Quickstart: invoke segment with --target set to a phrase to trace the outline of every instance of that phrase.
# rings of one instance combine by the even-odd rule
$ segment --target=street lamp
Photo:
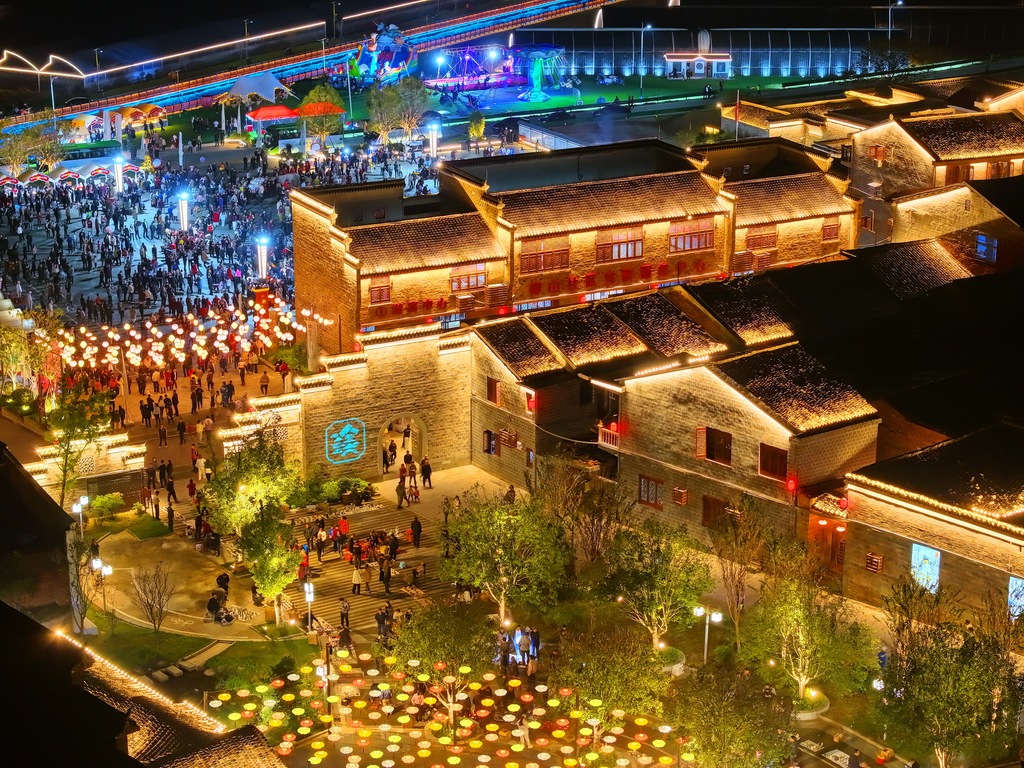
[[[430,143],[430,154],[432,158],[436,159],[437,155],[437,147],[439,127],[436,123],[431,123],[428,127],[428,131]]]
[[[189,211],[188,206],[189,200],[187,192],[183,192],[178,194],[178,205],[180,228],[183,231],[188,229],[189,220]]]
[[[95,59],[96,71],[99,72],[100,70],[100,66],[99,53],[104,52],[99,48],[94,48]]]
[[[332,16],[333,22],[332,26],[333,30],[333,37],[336,38],[338,37],[338,19],[337,8],[338,2],[332,2]]]
[[[314,586],[312,582],[306,581],[304,585],[305,598],[308,608],[307,631],[312,632],[312,606],[314,598]]]
[[[640,51],[640,56],[639,75],[640,79],[639,86],[639,97],[642,102],[643,99],[643,85],[644,63],[644,31],[652,28],[650,24],[646,24],[641,28]]]
[[[114,157],[115,184],[116,190],[119,194],[124,192],[124,183],[123,170],[125,159],[123,155],[119,154]]]
[[[723,618],[723,614],[719,611],[712,610],[702,606],[695,606],[692,613],[698,618],[705,617],[704,649],[703,656],[704,665],[707,663],[708,655],[709,633],[710,624],[713,622],[717,624],[721,622]]]
[[[84,528],[83,509],[81,503],[75,502],[72,506],[72,512],[79,517],[80,529],[80,536],[84,541]]]
[[[261,280],[266,280],[268,269],[268,254],[269,238],[265,235],[260,235],[256,240],[257,266],[258,275]]]
[[[245,19],[243,23],[244,25],[244,46],[245,58],[248,59],[249,53],[248,45],[249,33],[249,25],[254,22],[251,20]]]
[[[888,5],[888,30],[887,39],[891,42],[892,24],[892,12],[894,7],[903,6],[903,0],[895,0],[897,1]]]
[[[105,587],[106,578],[113,574],[113,569],[111,565],[104,563],[100,558],[96,557],[91,562],[93,570],[96,572],[101,588],[104,615],[108,615]]]
[[[446,63],[446,60],[444,56],[438,56],[436,59],[437,68],[437,72],[436,76],[438,80],[440,77],[440,69],[442,65]]]

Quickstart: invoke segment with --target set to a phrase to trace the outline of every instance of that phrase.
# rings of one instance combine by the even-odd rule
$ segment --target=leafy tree
[[[204,498],[211,511],[210,526],[223,535],[233,533],[240,536],[245,525],[254,520],[261,504],[265,507],[276,507],[289,496],[299,481],[294,468],[287,466],[284,460],[283,446],[274,441],[268,429],[262,428],[246,439],[243,446],[233,455],[225,459],[204,489]]]
[[[411,76],[402,79],[394,86],[389,86],[396,89],[400,105],[398,123],[404,130],[407,137],[411,139],[421,122],[423,114],[430,105],[429,95],[422,81],[418,77]]]
[[[584,713],[583,720],[595,719],[600,722],[594,728],[593,741],[599,741],[605,729],[621,722],[623,711],[655,716],[660,714],[668,680],[656,655],[642,632],[632,627],[614,626],[592,620],[585,631],[565,633],[560,641],[559,654],[554,663],[552,678],[556,686],[573,689],[573,706]]]
[[[10,381],[13,389],[16,384],[17,375],[27,373],[29,368],[28,338],[24,330],[6,325],[0,325],[0,391],[4,391],[6,383]]]
[[[658,649],[665,634],[672,628],[688,626],[694,622],[693,609],[699,602],[701,595],[713,586],[710,570],[689,545],[689,540],[683,528],[673,528],[653,520],[646,520],[638,527],[619,530],[608,553],[609,571],[607,585],[624,607],[630,619],[646,629],[650,634],[653,647]]]
[[[393,86],[388,86],[378,90],[372,90],[367,94],[366,105],[368,116],[366,127],[371,131],[378,133],[382,144],[387,147],[390,133],[401,125],[402,103],[400,95]]]
[[[252,519],[242,527],[238,543],[238,548],[243,558],[251,562],[250,570],[254,583],[261,594],[274,605],[276,624],[281,625],[283,616],[280,597],[286,587],[295,578],[301,555],[300,551],[289,549],[287,545],[291,534],[291,526],[283,520],[280,506],[263,504]]]
[[[397,628],[392,657],[396,664],[408,669],[411,676],[428,685],[447,712],[449,727],[453,728],[470,684],[479,679],[485,669],[490,668],[496,653],[496,640],[495,629],[479,605],[456,604],[452,605],[434,603],[416,613],[411,620]]]
[[[781,573],[770,572],[762,588],[760,600],[747,621],[741,653],[747,660],[764,662],[795,683],[797,700],[802,700],[808,685],[819,680],[828,681],[838,690],[851,688],[863,682],[872,663],[872,640],[867,628],[851,619],[848,607],[842,597],[823,588],[820,578],[808,576],[810,568],[796,564]]]
[[[696,670],[683,684],[679,684],[668,698],[670,710],[666,715],[671,722],[678,723],[680,731],[692,737],[686,742],[686,749],[695,755],[697,764],[711,768],[764,768],[769,765],[782,763],[786,753],[790,711],[789,706],[773,694],[765,695],[761,680],[749,674],[739,674],[732,668],[710,665]]]
[[[484,138],[486,127],[486,120],[484,114],[479,110],[473,110],[468,117],[468,136],[471,141],[478,142]]]
[[[41,165],[51,168],[63,159],[66,153],[61,140],[62,133],[66,128],[66,123],[58,122],[55,126],[52,120],[52,113],[48,110],[39,114],[40,121],[17,132],[0,133],[0,163],[9,166],[12,175],[18,175],[31,156],[37,156]]]
[[[39,306],[23,311],[22,315],[26,327],[31,329],[28,335],[28,365],[36,381],[36,393],[40,394],[40,376],[43,376],[52,383],[61,375],[62,363],[59,340],[62,332],[62,313],[58,310],[50,312]],[[51,393],[56,388],[51,387]]]
[[[50,431],[50,438],[56,450],[54,458],[58,473],[59,494],[58,503],[63,507],[68,493],[77,481],[79,463],[87,451],[91,449],[97,438],[108,429],[110,421],[108,396],[101,392],[94,392],[88,379],[81,379],[73,384],[64,381],[56,388],[54,408],[47,414]]]
[[[132,601],[140,610],[153,627],[154,631],[158,633],[167,614],[170,600],[178,590],[175,582],[171,581],[169,571],[162,562],[158,562],[152,570],[142,567],[135,569],[132,574],[132,584],[133,590]]]
[[[464,504],[449,519],[449,534],[455,543],[453,557],[442,562],[442,570],[446,578],[470,584],[486,591],[498,605],[499,619],[503,624],[508,616],[508,605],[510,601],[538,604],[548,601],[564,578],[570,553],[562,529],[545,516],[536,501],[518,499],[512,503],[505,502],[501,496],[487,497],[478,488],[464,495]]]
[[[305,121],[312,136],[317,138],[322,145],[328,136],[338,133],[342,125],[343,119],[343,114],[323,111],[315,105],[330,104],[344,111],[345,105],[341,95],[329,82],[324,81],[316,84],[302,101],[297,109],[301,119]]]
[[[741,621],[745,606],[745,594],[750,577],[761,558],[765,544],[765,532],[757,509],[751,497],[745,495],[741,501],[739,516],[727,515],[719,526],[711,530],[711,542],[725,594],[728,612],[734,627],[736,648],[741,646]]]

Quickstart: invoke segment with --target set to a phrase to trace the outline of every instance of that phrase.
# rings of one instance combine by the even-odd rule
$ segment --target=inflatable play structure
[[[544,88],[562,88],[562,74],[568,70],[564,47],[550,44],[528,44],[505,49],[498,47],[474,47],[450,49],[430,53],[434,58],[432,62],[420,62],[421,71],[434,71],[435,77],[424,81],[428,88],[442,94],[508,88],[528,88],[517,95],[520,100],[535,102],[545,101],[550,98]]]
[[[548,44],[519,45],[508,52],[515,62],[517,71],[524,71],[529,79],[529,88],[518,96],[519,100],[534,102],[546,101],[551,97],[544,91],[544,87],[549,85],[555,87],[559,82],[559,70],[566,68],[565,47]]]
[[[406,41],[399,29],[394,25],[379,24],[376,32],[359,45],[355,53],[346,64],[338,68],[337,74],[343,76],[347,74],[355,81],[366,85],[379,82],[388,83],[393,82],[410,73],[413,62],[414,47]]]

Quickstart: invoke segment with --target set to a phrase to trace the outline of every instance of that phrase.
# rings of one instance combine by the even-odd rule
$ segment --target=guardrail
[[[454,44],[469,41],[498,32],[620,2],[620,0],[583,0],[548,10],[500,21],[485,29],[480,28],[427,40],[412,40],[438,30],[461,27],[467,24],[492,18],[496,20],[541,5],[547,5],[551,0],[528,0],[524,2],[447,21],[420,26],[406,32],[405,37],[427,51]],[[236,79],[252,73],[262,72],[304,62],[310,62],[355,50],[359,46],[354,43],[344,43],[326,49],[277,59],[191,80],[56,109],[56,117],[92,112],[106,108],[170,97],[176,92],[183,92],[214,83]],[[330,69],[321,66],[302,73],[287,75],[281,79],[285,82],[292,82],[309,76],[310,71],[322,73]],[[12,124],[38,121],[38,113],[9,117],[3,124]],[[199,105],[199,97],[181,103],[194,105],[187,107],[179,106],[179,110],[189,109]]]

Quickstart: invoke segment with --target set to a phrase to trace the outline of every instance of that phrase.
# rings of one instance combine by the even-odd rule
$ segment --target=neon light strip
[[[382,8],[376,9],[342,17],[342,21],[356,19],[386,11],[391,11],[428,2],[432,0],[411,0],[410,2],[406,2]]]
[[[161,57],[146,60],[85,74],[84,78],[90,78],[165,60],[232,46],[249,41],[255,41],[321,26],[326,27],[326,21],[320,21],[307,24],[229,41],[171,54]]]

